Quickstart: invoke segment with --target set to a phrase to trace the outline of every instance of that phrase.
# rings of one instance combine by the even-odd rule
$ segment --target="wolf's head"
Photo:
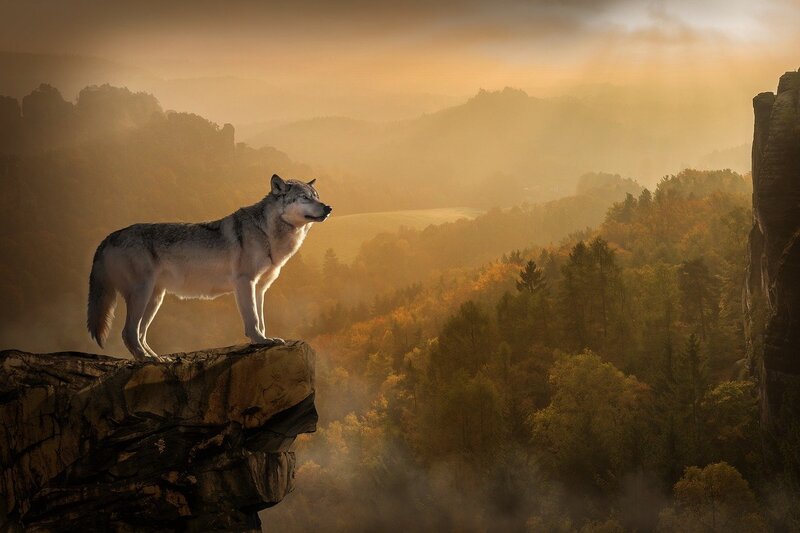
[[[313,185],[316,179],[306,183],[296,180],[284,180],[276,174],[271,177],[271,194],[280,200],[282,207],[282,212],[281,216],[285,222],[297,227],[310,223],[324,221],[332,211],[332,207],[320,201],[319,196]]]

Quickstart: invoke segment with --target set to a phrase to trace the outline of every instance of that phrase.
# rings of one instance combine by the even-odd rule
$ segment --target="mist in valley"
[[[269,192],[269,176],[316,181],[322,200],[334,207],[333,217],[317,225],[266,296],[267,335],[305,339],[317,352],[319,432],[298,438],[296,491],[261,515],[265,531],[457,530],[462,531],[686,531],[716,511],[748,531],[764,531],[767,523],[797,525],[796,508],[764,475],[755,388],[747,369],[741,291],[751,211],[750,154],[753,94],[773,89],[777,74],[797,68],[799,7],[791,0],[772,0],[757,9],[745,2],[631,1],[376,3],[311,1],[288,4],[143,3],[3,4],[0,20],[0,296],[0,347],[39,352],[74,350],[128,357],[120,338],[123,305],[104,351],[92,343],[84,329],[87,281],[95,248],[111,231],[139,222],[214,220],[260,200]],[[147,338],[160,354],[244,343],[246,337],[231,295],[211,301],[183,301],[168,297]],[[713,504],[692,500],[692,486],[701,494],[714,479],[724,481]]]

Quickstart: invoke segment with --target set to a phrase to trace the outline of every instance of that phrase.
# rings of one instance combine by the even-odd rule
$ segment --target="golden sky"
[[[338,95],[349,93],[364,99],[374,95],[439,95],[458,98],[473,94],[480,88],[518,87],[537,95],[548,95],[584,85],[646,86],[679,98],[694,91],[717,92],[722,100],[749,98],[756,91],[773,90],[779,73],[800,67],[800,0],[643,0],[501,0],[489,2],[447,0],[440,2],[413,0],[402,2],[300,0],[296,1],[164,1],[110,2],[97,0],[0,2],[0,51],[89,55],[122,62],[164,79],[209,77],[253,80],[296,91],[343,101]],[[328,107],[311,101],[309,112],[337,113],[336,104]],[[296,93],[286,98],[299,106]],[[337,112],[347,114],[347,105]]]

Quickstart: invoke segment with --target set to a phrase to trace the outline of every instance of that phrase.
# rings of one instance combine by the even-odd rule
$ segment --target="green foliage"
[[[710,450],[709,458],[713,460],[724,460],[734,466],[740,471],[756,476],[763,463],[760,459],[759,412],[758,402],[754,384],[749,381],[725,381],[715,386],[706,392],[701,407],[705,417],[705,436],[710,441],[707,445]]]
[[[557,361],[552,368],[549,377],[552,394],[550,404],[532,415],[532,444],[542,453],[547,466],[560,479],[566,480],[576,487],[612,490],[624,473],[636,467],[642,452],[642,443],[637,434],[642,431],[642,409],[648,395],[648,387],[632,376],[626,376],[609,363],[604,363],[599,356],[589,351]]]

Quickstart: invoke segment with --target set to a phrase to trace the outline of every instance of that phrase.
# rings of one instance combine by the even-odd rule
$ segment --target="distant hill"
[[[600,170],[634,177],[644,183],[654,183],[663,175],[676,172],[695,161],[700,155],[691,130],[666,131],[662,128],[647,128],[645,123],[627,120],[623,112],[618,119],[603,109],[596,98],[586,103],[576,97],[534,98],[520,90],[507,88],[501,91],[481,91],[465,103],[411,120],[381,123],[354,120],[342,117],[330,117],[273,125],[244,139],[250,144],[275,146],[296,158],[330,169],[345,169],[351,178],[383,188],[403,185],[392,196],[398,207],[418,207],[464,205],[484,208],[513,205],[521,201],[540,202],[570,194],[578,177],[586,172]],[[414,199],[425,198],[428,205],[416,205]]]
[[[130,65],[98,57],[78,55],[22,53],[6,51],[0,51],[0,94],[17,98],[22,98],[43,83],[51,84],[59,88],[68,99],[72,99],[85,86],[108,84],[136,87],[149,85],[157,80],[156,76],[143,69]]]
[[[86,86],[109,84],[154,94],[166,109],[197,113],[213,121],[231,123],[246,128],[267,123],[277,120],[285,121],[332,114],[341,114],[354,117],[374,117],[383,121],[416,116],[425,112],[434,111],[459,101],[453,96],[420,92],[383,92],[365,88],[361,93],[327,86],[324,98],[320,97],[319,88],[314,85],[288,85],[276,80],[267,73],[264,78],[230,75],[201,75],[184,66],[155,72],[133,65],[100,57],[68,54],[47,54],[0,51],[0,94],[21,98],[44,82],[59,88],[67,99],[72,99]]]
[[[750,143],[746,143],[732,147],[715,150],[700,157],[696,163],[697,168],[702,169],[712,169],[729,168],[737,172],[746,173],[751,171],[751,149],[752,147]]]

